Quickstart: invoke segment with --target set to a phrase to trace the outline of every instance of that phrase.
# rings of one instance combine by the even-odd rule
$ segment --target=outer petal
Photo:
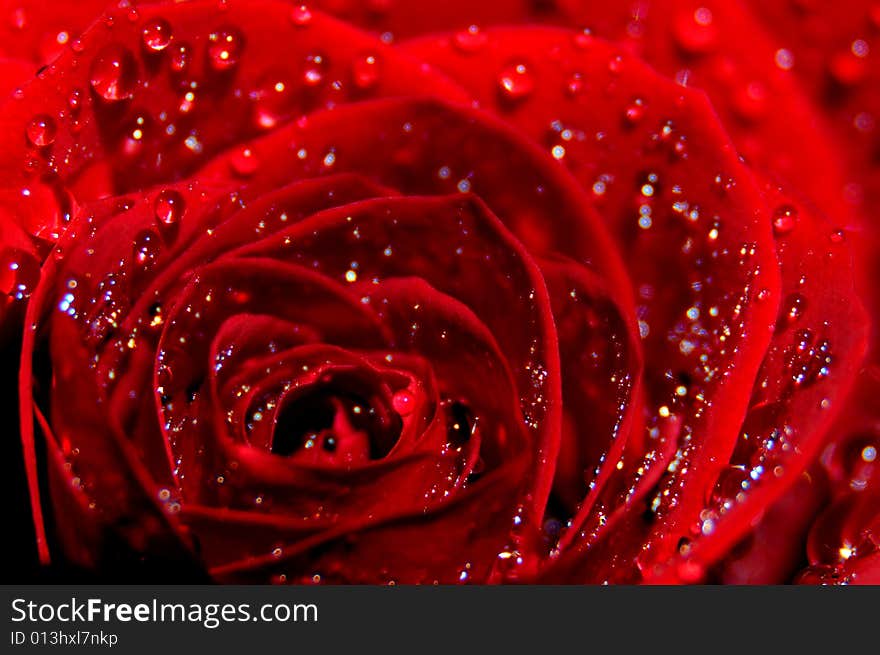
[[[410,51],[429,60],[537,141],[549,138],[550,150],[593,194],[631,267],[645,349],[646,388],[652,413],[649,425],[654,431],[642,455],[672,437],[679,450],[653,507],[657,518],[643,563],[666,560],[698,521],[700,506],[735,446],[736,427],[744,413],[750,388],[769,339],[777,297],[776,262],[767,207],[702,95],[673,85],[618,50],[597,40],[576,40],[561,30],[531,29],[490,31],[477,59],[455,47],[451,37],[431,38],[411,44]],[[659,429],[674,414],[678,435]],[[630,470],[644,466],[637,459]]]
[[[398,54],[374,38],[317,13],[304,23],[295,18],[290,4],[276,0],[224,2],[220,11],[212,0],[146,6],[138,10],[136,21],[129,20],[128,9],[115,9],[95,25],[0,110],[0,128],[12,137],[0,156],[4,184],[20,195],[20,187],[70,188],[80,202],[182,178],[219,151],[314,109],[366,98],[416,93],[465,100],[461,91],[418,63]],[[239,178],[253,174],[257,162],[241,151],[230,164]],[[159,48],[143,33],[160,20],[170,39]],[[42,236],[44,225],[27,225],[24,229]]]

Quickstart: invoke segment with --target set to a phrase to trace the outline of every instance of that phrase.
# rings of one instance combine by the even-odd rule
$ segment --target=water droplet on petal
[[[149,268],[157,259],[161,245],[159,236],[153,229],[148,229],[140,232],[135,236],[133,244],[133,255],[136,265],[143,268]]]
[[[512,100],[520,100],[525,98],[533,92],[534,85],[534,81],[527,67],[524,63],[518,63],[507,66],[499,73],[498,81],[499,88],[505,98]]]
[[[186,44],[178,44],[172,48],[170,59],[170,68],[175,73],[181,74],[186,72],[190,64],[191,58],[191,48]]]
[[[573,41],[575,47],[582,50],[590,47],[593,42],[593,37],[592,33],[588,28],[575,33]]]
[[[166,49],[171,42],[172,32],[170,24],[165,19],[157,18],[148,22],[142,29],[142,41],[146,49],[153,52],[160,52]]]
[[[790,233],[795,227],[798,217],[798,211],[794,206],[786,204],[776,208],[773,214],[773,231],[776,236],[782,236]]]
[[[317,54],[313,54],[306,57],[305,67],[303,71],[303,80],[306,85],[314,87],[322,83],[324,78],[324,73],[327,66],[327,63],[323,55]]]
[[[173,232],[176,228],[185,211],[185,202],[183,197],[178,191],[171,189],[166,189],[159,193],[154,202],[154,211],[158,226],[163,235],[169,236],[173,236]]]
[[[90,69],[90,85],[98,96],[109,102],[115,102],[130,99],[138,82],[137,66],[133,56],[129,51],[119,46],[111,45],[102,50],[93,60]]]
[[[0,292],[4,293],[17,300],[22,300],[27,298],[31,295],[40,279],[40,264],[34,255],[22,250],[14,248],[8,248],[0,251]]]
[[[479,27],[475,25],[471,25],[465,30],[460,31],[455,34],[453,38],[453,44],[456,49],[463,53],[471,54],[477,52],[485,46],[488,40],[487,35],[480,31]]]
[[[35,146],[40,147],[45,147],[51,145],[56,140],[57,128],[55,120],[47,115],[41,114],[34,117],[28,124],[26,130],[27,139]]]
[[[736,185],[736,181],[732,178],[719,172],[713,179],[713,184],[719,195],[725,195],[731,191]]]
[[[305,5],[298,5],[293,8],[290,13],[291,20],[294,25],[301,27],[307,26],[312,20],[312,14],[309,8]]]
[[[259,167],[259,161],[250,147],[243,146],[233,152],[230,156],[229,162],[234,174],[240,177],[249,177],[255,173]]]
[[[880,435],[874,427],[849,434],[836,440],[830,447],[830,456],[825,463],[836,479],[843,480],[851,490],[859,492],[869,488],[869,483],[876,479],[880,470]]]
[[[353,80],[356,87],[360,89],[364,90],[374,87],[377,83],[379,79],[379,65],[376,55],[366,55],[355,60],[353,67]]]
[[[798,584],[803,584],[829,586],[844,584],[847,578],[838,566],[822,564],[808,567],[798,575],[795,581]]]
[[[71,113],[75,115],[81,110],[82,106],[82,91],[79,89],[73,89],[68,97],[68,106]]]
[[[414,409],[415,401],[414,397],[409,391],[404,389],[395,393],[392,398],[392,406],[395,412],[402,417],[410,415]]]
[[[751,483],[751,479],[748,472],[744,466],[727,466],[719,475],[716,484],[711,492],[710,501],[714,504],[721,507],[727,508],[740,501],[745,498],[745,492],[749,487]]]
[[[271,129],[290,115],[296,104],[296,98],[293,93],[293,85],[285,78],[275,74],[266,78],[250,95],[254,102],[254,117],[257,125],[263,129]]]
[[[238,64],[244,45],[242,35],[235,28],[225,28],[211,33],[208,38],[208,47],[207,51],[209,64],[215,71],[227,71]]]
[[[687,11],[680,14],[674,22],[674,38],[679,47],[689,54],[699,54],[708,52],[714,47],[717,37],[717,29],[714,23],[712,12],[708,8],[700,7],[693,11]]]
[[[565,91],[568,96],[573,98],[581,94],[584,88],[583,77],[582,73],[573,73],[566,82]]]
[[[830,342],[826,339],[821,340],[816,339],[812,331],[808,329],[796,330],[792,345],[785,351],[784,370],[789,375],[793,386],[803,388],[811,385],[817,381],[828,376],[834,360]]]
[[[638,97],[624,110],[624,120],[630,125],[634,125],[642,120],[645,112],[644,101]]]
[[[793,293],[788,296],[783,303],[782,312],[783,322],[787,325],[795,324],[801,317],[807,306],[807,301],[805,297],[797,293]]]

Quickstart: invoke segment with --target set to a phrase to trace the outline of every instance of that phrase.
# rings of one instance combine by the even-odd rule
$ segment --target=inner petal
[[[324,374],[318,383],[292,393],[285,398],[276,419],[269,448],[276,455],[291,457],[303,463],[349,465],[380,459],[388,455],[399,439],[402,427],[402,418],[392,407],[393,392],[387,383],[375,381],[353,372],[340,371]]]

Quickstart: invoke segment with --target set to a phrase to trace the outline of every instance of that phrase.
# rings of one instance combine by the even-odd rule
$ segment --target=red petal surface
[[[453,38],[444,37],[412,43],[409,51],[437,65],[494,110],[549,148],[597,198],[596,202],[630,266],[645,351],[649,439],[661,439],[659,424],[671,414],[676,415],[678,452],[675,469],[687,469],[687,478],[670,470],[656,513],[661,515],[654,528],[658,551],[647,558],[664,561],[696,522],[700,504],[734,448],[735,426],[744,412],[747,393],[769,337],[776,299],[775,257],[767,210],[747,170],[738,160],[703,96],[667,82],[616,48],[595,39],[574,38],[562,31],[530,29],[489,31],[478,58],[455,47]],[[634,171],[631,161],[642,162]]]

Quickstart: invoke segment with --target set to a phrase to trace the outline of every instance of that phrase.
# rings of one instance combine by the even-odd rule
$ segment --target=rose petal
[[[457,88],[414,61],[399,55],[376,39],[318,13],[304,27],[291,18],[291,5],[277,0],[233,1],[225,3],[220,13],[212,0],[184,3],[146,5],[138,9],[138,20],[129,21],[127,8],[111,9],[112,29],[102,22],[91,27],[78,39],[79,47],[65,51],[43,74],[24,87],[19,99],[0,108],[0,122],[7,134],[19,134],[0,155],[4,184],[16,191],[38,174],[75,191],[80,202],[157,183],[178,180],[205,162],[214,153],[314,109],[372,97],[407,95],[413,93],[467,100]],[[158,51],[145,44],[143,30],[158,19],[166,22],[173,37],[169,47]],[[248,177],[261,162],[240,150],[228,163],[237,177]],[[361,80],[357,72],[369,57],[376,78]],[[278,66],[279,60],[296,64]],[[35,234],[42,226],[28,227]]]
[[[749,388],[768,341],[777,299],[774,249],[765,205],[748,171],[739,161],[703,95],[671,84],[613,46],[594,39],[584,42],[556,29],[490,30],[477,66],[471,57],[455,48],[450,37],[431,38],[411,44],[408,51],[437,65],[477,97],[538,141],[550,137],[551,152],[567,165],[585,188],[592,188],[630,266],[645,346],[646,388],[653,412],[648,425],[660,436],[659,423],[672,414],[677,419],[679,453],[654,510],[658,517],[644,560],[664,561],[696,522],[702,500],[734,447],[736,426],[744,411]],[[514,93],[516,85],[529,85],[528,92]]]

